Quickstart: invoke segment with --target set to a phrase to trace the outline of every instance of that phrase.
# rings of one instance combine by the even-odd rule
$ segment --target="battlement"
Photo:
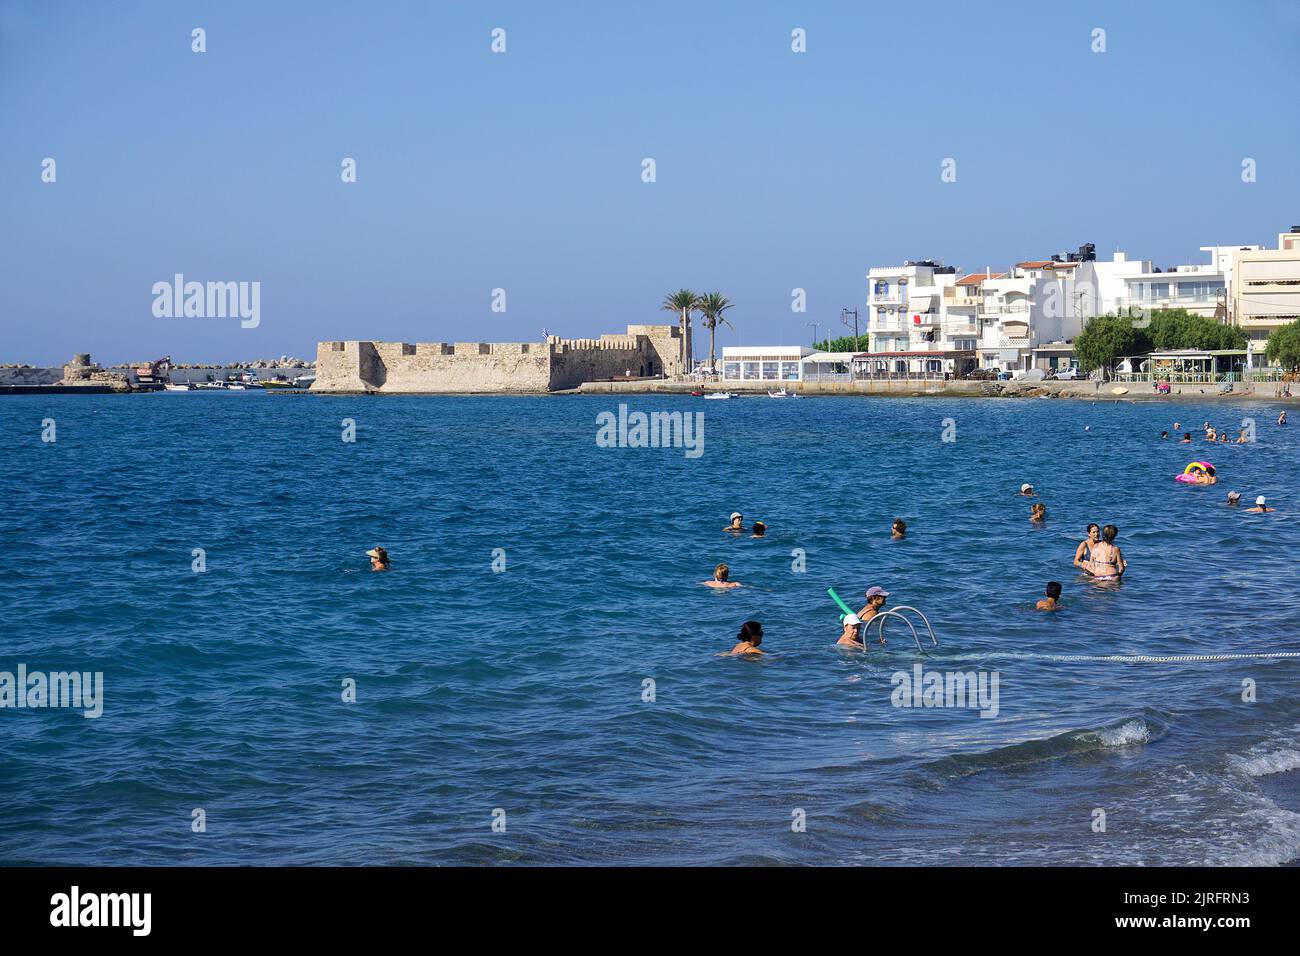
[[[634,325],[624,334],[604,334],[597,338],[565,338],[550,335],[543,343],[438,342],[417,344],[360,340],[318,342],[316,391],[469,392],[547,391],[575,387],[584,381],[617,377],[675,374],[678,362],[674,340],[680,340],[680,330],[670,325]]]

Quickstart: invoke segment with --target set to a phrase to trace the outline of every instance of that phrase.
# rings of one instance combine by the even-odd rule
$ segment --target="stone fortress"
[[[638,378],[673,377],[679,374],[681,363],[681,332],[676,325],[628,325],[626,334],[606,334],[597,339],[565,339],[554,335],[539,343],[408,343],[364,341],[318,342],[316,379],[310,391],[345,393],[375,392],[388,393],[542,393],[575,388],[585,382],[628,377]]]

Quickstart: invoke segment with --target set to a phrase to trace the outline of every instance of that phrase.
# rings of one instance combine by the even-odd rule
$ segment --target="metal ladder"
[[[895,608],[879,612],[868,621],[863,631],[863,648],[866,649],[871,626],[879,621],[879,637],[883,641],[886,618],[895,617],[902,619],[908,626],[916,644],[918,652],[924,656],[929,656],[923,647],[916,629],[909,617],[899,612],[910,611],[917,615],[923,622],[932,642],[932,646],[938,646],[938,642],[928,618],[914,606],[900,605]]]

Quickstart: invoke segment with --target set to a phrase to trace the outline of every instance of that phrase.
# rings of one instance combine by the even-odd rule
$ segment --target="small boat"
[[[260,383],[265,389],[291,389],[297,387],[294,382],[286,379],[270,379],[265,380]]]
[[[179,383],[167,382],[164,387],[164,391],[175,392],[187,392],[195,390],[195,386],[188,383]]]
[[[194,387],[199,390],[223,390],[227,388],[226,383],[217,381],[209,380],[210,381],[200,382]]]
[[[798,398],[800,397],[797,392],[787,390],[787,389],[783,387],[779,390],[774,392],[769,390],[768,395],[769,398]]]
[[[732,393],[723,391],[725,392],[711,393],[704,394],[704,399],[709,400],[718,400],[729,399],[733,397]]]

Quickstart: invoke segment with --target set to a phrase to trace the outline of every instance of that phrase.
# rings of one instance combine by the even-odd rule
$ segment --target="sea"
[[[1245,402],[841,397],[705,401],[684,396],[353,396],[200,392],[0,398],[0,864],[583,865],[1286,865],[1300,857],[1300,591],[1300,423],[1277,425],[1278,404]],[[679,412],[702,430],[700,449],[597,439],[622,404],[624,413]],[[1091,582],[1071,565],[1088,522],[1113,523],[1129,567],[1120,585]],[[828,588],[856,609],[869,586],[885,587],[891,610],[864,651],[837,647],[839,609]],[[100,690],[94,706],[37,706],[15,675],[79,673]],[[763,624],[762,658],[725,657],[745,620]],[[1192,459],[1213,462],[1220,481],[1200,488],[1173,480]],[[764,538],[723,533],[731,511],[767,523]],[[1034,610],[1048,580],[1064,587],[1060,611]],[[702,586],[720,562],[743,587],[724,591]],[[1254,441],[1209,447],[1204,422]],[[1030,523],[1024,481],[1048,508],[1044,524]],[[392,570],[372,573],[366,550],[386,547]],[[1277,512],[1246,513],[1258,494]],[[907,522],[906,538],[890,540],[893,519]],[[1190,430],[1191,446],[1159,436]]]

